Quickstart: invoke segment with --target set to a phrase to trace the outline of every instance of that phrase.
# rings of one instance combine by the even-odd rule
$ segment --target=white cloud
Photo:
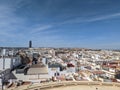
[[[38,25],[36,26],[32,27],[34,28],[29,28],[33,30],[30,30],[30,33],[33,34],[38,33],[42,31],[47,30],[53,27],[53,25]]]
[[[92,18],[84,21],[88,22],[92,22],[96,21],[105,20],[113,18],[118,17],[120,16],[120,13],[116,13],[108,15],[107,15],[94,18]]]
[[[25,26],[27,21],[25,18],[19,17],[18,18],[18,14],[17,16],[15,12],[18,8],[20,8],[21,5],[16,8],[17,5],[13,5],[12,7],[12,5],[4,4],[0,4],[0,13],[1,11],[0,16],[0,40],[2,43],[0,45],[2,45],[2,47],[5,43],[5,46],[8,42],[12,47],[12,45],[14,46],[18,45],[17,46],[21,45],[27,41],[31,40],[36,41],[38,38],[38,41],[41,43],[38,45],[42,45],[47,46],[50,42],[53,46],[54,41],[55,41],[59,40],[60,42],[60,40],[59,36],[56,35],[46,36],[46,34],[41,35],[37,34],[42,31],[47,31],[47,35],[49,35],[50,30],[47,29],[50,29],[55,26],[51,25],[53,24],[48,25],[44,24],[40,24],[42,23],[36,25],[34,24],[29,27],[27,27]],[[20,2],[17,2],[17,4],[20,4]],[[22,27],[22,31],[18,31],[21,29]],[[36,46],[38,46],[37,44]],[[27,31],[24,31],[25,30]],[[25,32],[27,33],[24,33]]]
[[[8,40],[11,39],[18,38],[19,35],[20,34],[15,32],[19,31],[17,30],[21,28],[25,21],[25,20],[19,17],[17,17],[17,15],[15,13],[16,8],[12,6],[11,6],[8,4],[0,4],[0,13],[1,11],[0,16],[0,36],[1,36],[0,40],[3,41],[2,39]]]
[[[120,13],[112,13],[114,14],[104,15],[98,16],[98,15],[93,17],[89,17],[89,16],[85,18],[86,17],[79,17],[72,19],[67,20],[63,22],[59,23],[59,25],[68,24],[80,23],[93,22],[97,21],[106,20],[118,17],[120,16]]]

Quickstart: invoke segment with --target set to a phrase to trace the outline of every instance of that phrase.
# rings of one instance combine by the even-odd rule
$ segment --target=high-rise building
[[[32,41],[30,39],[29,44],[29,48],[32,48]]]

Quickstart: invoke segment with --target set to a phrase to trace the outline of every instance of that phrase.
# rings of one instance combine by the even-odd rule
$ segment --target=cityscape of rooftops
[[[0,0],[0,90],[62,90],[60,89],[67,90],[120,90],[120,28],[120,0]]]

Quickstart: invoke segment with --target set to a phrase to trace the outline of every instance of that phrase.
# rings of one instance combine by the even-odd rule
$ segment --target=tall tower
[[[32,48],[32,41],[30,39],[29,44],[29,48]]]

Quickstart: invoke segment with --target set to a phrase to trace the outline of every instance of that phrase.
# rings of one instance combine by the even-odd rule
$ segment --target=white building
[[[2,70],[6,69],[11,68],[11,58],[0,58],[0,70]]]
[[[12,59],[13,58],[0,58],[0,70],[11,69],[14,67],[15,67],[21,64],[21,58],[19,56]]]

